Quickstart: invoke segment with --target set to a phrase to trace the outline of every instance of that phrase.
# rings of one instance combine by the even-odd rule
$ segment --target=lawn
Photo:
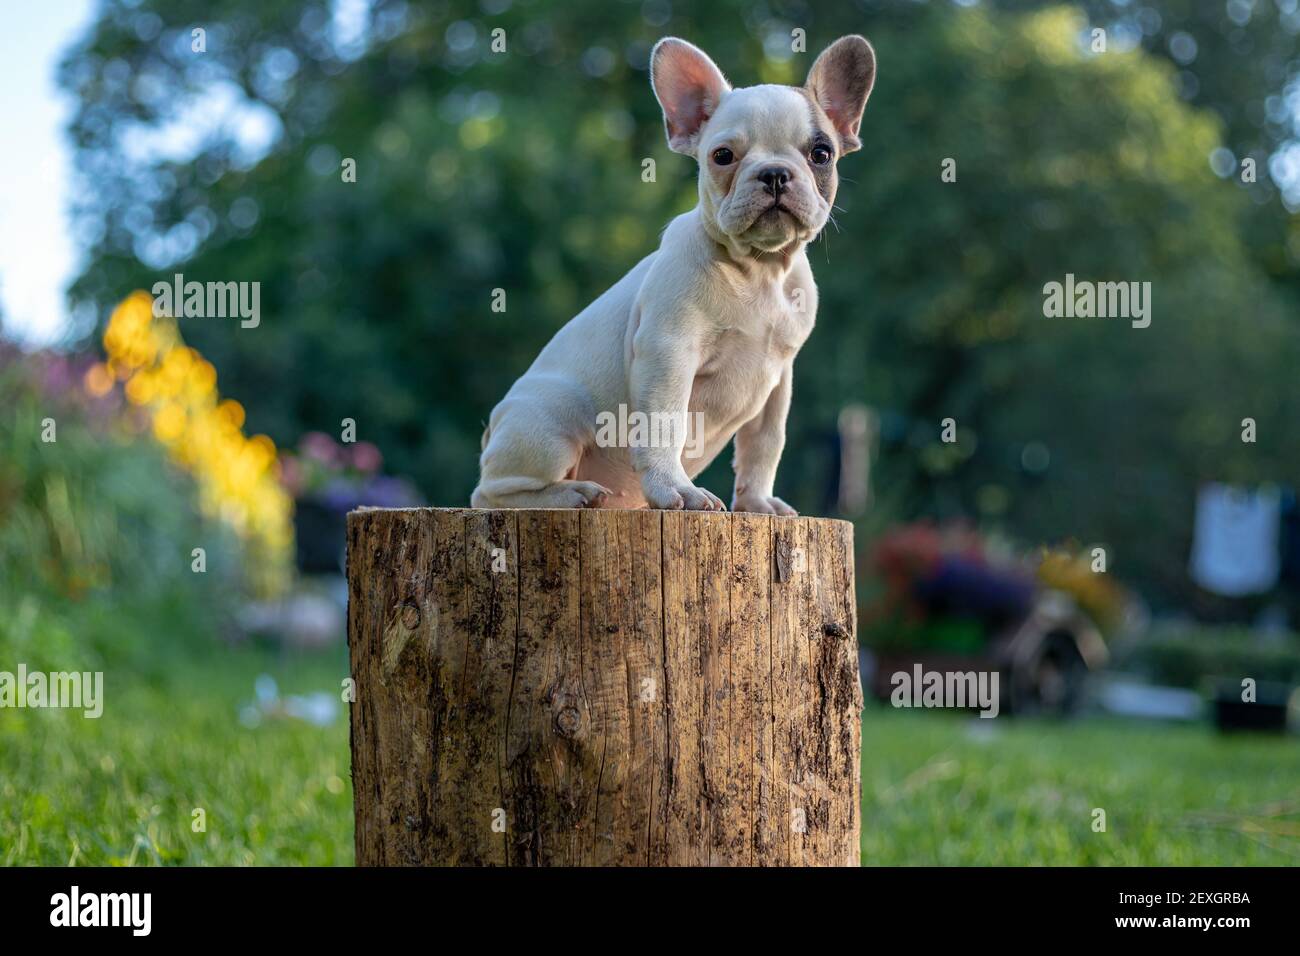
[[[283,695],[337,689],[347,673],[344,655],[283,657],[263,651],[238,650],[181,668],[173,666],[166,677],[151,684],[119,680],[120,669],[105,673],[104,716],[86,720],[77,712],[50,710],[0,710],[0,746],[4,771],[0,781],[0,864],[183,865],[351,865],[353,854],[347,713],[340,701],[336,722],[323,728],[289,718],[267,719],[254,728],[240,722],[240,707],[252,701],[257,675],[271,674]],[[207,832],[193,832],[195,809],[205,811]]]
[[[1292,739],[1223,738],[1205,728],[1094,721],[1058,724],[894,711],[872,705],[865,714],[863,778],[865,864],[1293,864],[1300,858],[1300,746]],[[350,864],[353,857],[346,712],[324,728],[292,719],[271,719],[249,728],[237,718],[260,673],[272,674],[285,694],[337,689],[347,669],[341,655],[286,657],[247,648],[178,668],[151,682],[118,680],[106,674],[106,713],[98,721],[55,710],[0,711],[0,864]],[[1093,808],[1106,810],[1106,832],[1093,832]],[[206,813],[206,833],[191,829],[197,807]]]
[[[1059,723],[972,718],[871,707],[864,716],[863,803],[863,863],[869,865],[1293,865],[1300,861],[1300,746],[1294,738],[1222,736],[1207,727],[1094,720]],[[1093,832],[1093,810],[1105,810],[1105,832]]]

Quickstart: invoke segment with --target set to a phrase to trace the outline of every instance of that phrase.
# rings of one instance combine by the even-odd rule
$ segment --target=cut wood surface
[[[355,690],[351,721],[357,863],[363,865],[857,865],[859,860],[860,712],[851,524],[837,520],[720,513],[598,510],[401,509],[356,511],[348,516],[349,641]]]

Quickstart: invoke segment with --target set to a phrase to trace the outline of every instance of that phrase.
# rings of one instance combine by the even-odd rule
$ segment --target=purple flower
[[[305,456],[326,465],[332,465],[336,463],[339,457],[339,447],[333,439],[328,435],[318,431],[311,431],[303,434],[299,442],[299,446]]]
[[[352,466],[363,473],[372,474],[378,471],[382,464],[383,458],[381,452],[372,442],[359,442],[352,448]]]
[[[996,567],[956,555],[944,555],[930,573],[915,582],[914,591],[916,598],[932,611],[955,616],[967,616],[992,621],[1009,621],[1028,613],[1035,591],[1032,579],[1016,570]]]

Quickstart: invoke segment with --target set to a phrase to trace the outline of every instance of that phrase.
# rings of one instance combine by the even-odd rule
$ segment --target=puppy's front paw
[[[732,510],[738,512],[769,514],[784,516],[797,516],[797,512],[780,498],[773,496],[748,495],[739,495],[733,498]]]
[[[643,480],[643,492],[649,506],[654,509],[675,510],[725,511],[726,507],[720,499],[705,489],[695,486],[689,482],[677,482],[648,475]]]

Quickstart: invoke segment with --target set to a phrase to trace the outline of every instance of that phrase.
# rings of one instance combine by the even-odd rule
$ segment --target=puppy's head
[[[875,76],[874,50],[862,36],[850,35],[837,40],[817,58],[803,87],[763,85],[733,90],[712,60],[696,46],[675,37],[661,39],[651,54],[651,82],[663,111],[670,149],[696,158],[699,164],[700,208],[707,221],[733,245],[748,252],[772,252],[815,237],[828,220],[837,186],[836,164],[841,155],[860,148],[859,125]]]

